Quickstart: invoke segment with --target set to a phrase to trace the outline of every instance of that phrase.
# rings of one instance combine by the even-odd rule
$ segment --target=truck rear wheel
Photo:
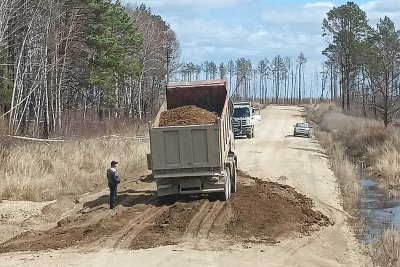
[[[224,192],[219,193],[218,198],[222,201],[226,201],[230,198],[231,192],[231,176],[229,168],[226,168],[225,171],[225,183]]]
[[[236,193],[237,189],[237,177],[236,166],[235,164],[231,165],[233,166],[231,174],[231,193]]]
[[[158,198],[159,204],[163,205],[168,204],[174,204],[176,201],[176,196],[174,195],[168,195],[164,196],[159,196]]]

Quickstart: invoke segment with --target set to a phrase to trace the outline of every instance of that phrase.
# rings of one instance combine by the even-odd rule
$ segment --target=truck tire
[[[248,133],[247,136],[248,139],[251,139],[252,137],[252,133]]]
[[[229,168],[226,168],[225,171],[225,185],[224,192],[219,193],[218,195],[218,199],[221,201],[226,201],[230,198],[231,190],[231,179],[230,172]]]
[[[170,204],[174,204],[176,201],[176,196],[174,195],[167,195],[165,196],[159,196],[158,199],[160,205]]]
[[[237,189],[237,177],[236,166],[235,164],[231,165],[233,166],[231,174],[231,193],[236,193]]]
[[[255,135],[254,132],[254,127],[252,130],[252,137],[253,139]]]

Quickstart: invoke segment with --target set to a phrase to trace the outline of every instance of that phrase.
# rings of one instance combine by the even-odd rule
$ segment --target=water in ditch
[[[378,187],[378,182],[373,179],[366,177],[359,180],[359,181],[362,186],[361,213],[365,223],[365,227],[362,238],[362,242],[367,244],[379,240],[383,229],[391,227],[400,230],[400,199],[396,199],[390,198],[386,192]]]

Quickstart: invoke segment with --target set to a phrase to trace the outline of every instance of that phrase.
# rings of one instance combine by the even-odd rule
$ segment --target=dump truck
[[[233,131],[235,136],[247,136],[248,139],[254,138],[255,125],[261,120],[260,109],[253,107],[250,102],[234,102],[233,125]]]
[[[171,83],[166,87],[166,99],[153,123],[149,124],[150,152],[147,156],[148,166],[156,180],[158,197],[160,204],[173,202],[181,196],[208,194],[217,197],[223,201],[229,200],[231,193],[236,193],[237,158],[234,148],[234,138],[232,127],[233,104],[227,93],[227,82],[224,80],[192,81],[191,82]],[[168,126],[159,126],[162,112],[186,106],[195,106],[217,114],[217,119],[215,123],[192,125]]]

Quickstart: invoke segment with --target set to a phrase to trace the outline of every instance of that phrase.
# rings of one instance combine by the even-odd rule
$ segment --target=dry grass
[[[105,118],[101,120],[98,117],[95,111],[91,110],[84,118],[82,112],[72,112],[63,115],[62,122],[62,130],[57,129],[57,132],[50,132],[50,138],[59,137],[69,139],[80,139],[84,138],[88,139],[103,136],[116,135],[116,134],[125,136],[142,135],[146,134],[148,131],[148,125],[147,123],[150,118],[140,120],[136,118]],[[40,130],[31,123],[26,125],[25,130],[19,129],[20,131],[15,135],[19,135],[31,137],[40,138],[43,133],[42,129]],[[8,122],[6,118],[0,118],[0,134],[6,135],[9,134],[8,127]]]
[[[372,257],[373,265],[376,266],[395,267],[400,266],[400,235],[399,231],[398,231],[393,228],[390,228],[383,231],[382,236],[379,242],[373,244],[368,247],[369,253]]]
[[[63,129],[60,133],[52,134],[56,136],[61,136],[67,138],[89,138],[112,135],[116,134],[126,136],[139,135],[143,135],[148,132],[148,126],[146,122],[135,119],[105,119],[101,121],[97,119],[92,119],[90,118],[82,119],[83,118],[74,120],[71,119],[65,122]]]
[[[394,191],[398,192],[390,192],[394,195],[399,195],[400,185],[400,134],[398,131],[394,131],[391,135],[382,145],[378,146],[373,146],[368,148],[369,153],[374,160],[369,168],[370,172],[375,176],[386,180],[390,187],[388,188]]]
[[[354,162],[361,160],[367,160],[367,165],[370,165],[373,160],[369,155],[368,150],[369,147],[376,147],[380,146],[389,138],[391,134],[390,130],[386,129],[383,124],[377,121],[349,116],[339,113],[333,112],[324,115],[321,120],[320,129],[331,134],[334,141],[343,144],[347,156]]]
[[[345,152],[345,148],[339,143],[334,141],[332,137],[329,133],[316,129],[315,134],[320,143],[325,149],[329,155],[331,168],[335,174],[339,186],[341,190],[341,194],[343,199],[343,205],[346,210],[350,210],[354,212],[356,209],[356,207],[359,203],[361,195],[361,187],[357,180],[357,169],[355,165],[350,161],[348,159]]]
[[[352,213],[356,212],[361,196],[361,187],[358,182],[357,167],[355,163],[349,158],[348,151],[349,153],[348,144],[350,139],[350,134],[354,134],[354,127],[359,124],[356,119],[339,113],[338,107],[333,103],[328,102],[306,107],[307,116],[308,120],[316,123],[318,127],[314,130],[316,136],[320,143],[325,149],[329,155],[331,168],[334,172],[342,195],[344,208]]]
[[[307,117],[310,120],[317,124],[320,124],[321,120],[324,115],[329,113],[332,112],[339,112],[339,108],[332,102],[321,102],[323,103],[318,103],[314,105],[307,105],[305,106]]]
[[[358,165],[362,164],[372,172],[380,175],[390,181],[400,184],[399,176],[400,160],[398,153],[400,146],[400,142],[395,130],[384,127],[383,123],[378,121],[341,114],[336,107],[329,111],[327,106],[332,106],[327,103],[308,108],[308,114],[311,120],[318,122],[319,126],[315,133],[319,133],[319,138],[331,157],[332,166],[338,178],[340,184],[343,176],[344,176]],[[355,180],[350,182],[348,178],[344,179],[345,183],[341,185],[344,197],[352,194],[351,186],[359,187],[354,173]],[[354,165],[351,169],[349,164]]]
[[[391,189],[400,189],[400,133],[398,129],[392,128],[385,128],[382,122],[373,120],[349,116],[339,113],[330,113],[323,115],[320,126],[321,130],[330,133],[334,142],[339,143],[344,147],[346,156],[355,164],[364,161],[365,166],[371,175],[382,179],[389,183]]]
[[[7,131],[8,127],[7,122],[4,118],[0,118],[0,134],[8,132]]]
[[[41,201],[55,199],[60,196],[76,196],[89,191],[99,185],[106,184],[105,170],[113,159],[120,161],[119,168],[122,178],[127,179],[135,178],[139,174],[144,174],[147,168],[146,163],[147,144],[136,142],[131,138],[114,138],[116,134],[131,137],[148,133],[147,124],[134,119],[111,119],[99,120],[92,114],[85,119],[79,114],[72,113],[65,118],[63,132],[53,133],[53,136],[68,138],[67,142],[51,143],[23,141],[6,137],[7,131],[7,123],[6,119],[0,119],[0,199],[27,200]],[[25,133],[29,136],[34,133]]]
[[[327,112],[322,110],[315,111],[311,110],[307,115],[315,117],[311,119],[319,124],[319,129],[315,130],[317,138],[326,149],[330,157],[332,167],[337,177],[339,185],[341,189],[344,200],[344,207],[354,214],[357,209],[352,208],[360,198],[360,186],[357,181],[356,169],[354,164],[364,161],[370,173],[389,182],[392,188],[400,188],[400,134],[398,129],[384,127],[382,122],[356,117],[345,115],[336,111]],[[383,230],[382,236],[379,242],[369,246],[368,250],[373,260],[375,266],[400,266],[400,232],[393,228]]]
[[[135,142],[131,139],[121,140],[93,140],[67,141],[59,143],[46,144],[42,143],[20,143],[16,145],[9,140],[0,140],[0,193],[2,198],[20,200],[52,200],[60,196],[75,196],[86,192],[101,184],[106,184],[105,171],[112,159],[121,161],[118,167],[123,180],[135,178],[137,174],[145,172],[146,168],[146,162],[147,144]]]

